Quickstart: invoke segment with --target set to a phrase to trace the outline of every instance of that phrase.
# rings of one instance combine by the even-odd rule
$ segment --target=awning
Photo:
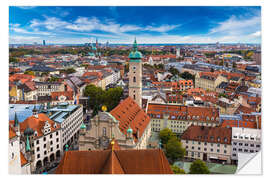
[[[218,157],[212,156],[210,156],[210,159],[218,159]]]
[[[223,160],[227,161],[228,158],[224,157],[218,157],[219,160]]]

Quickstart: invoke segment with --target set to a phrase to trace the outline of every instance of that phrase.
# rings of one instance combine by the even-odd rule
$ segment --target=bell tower
[[[142,107],[142,61],[141,63],[142,56],[141,51],[140,53],[137,49],[137,46],[136,37],[133,44],[133,48],[129,55],[129,96],[134,99],[137,104],[141,107]]]

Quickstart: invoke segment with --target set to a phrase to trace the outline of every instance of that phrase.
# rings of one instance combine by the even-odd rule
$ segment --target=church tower
[[[142,107],[142,65],[141,58],[142,60],[142,55],[137,49],[137,45],[136,38],[133,45],[133,48],[129,55],[129,96],[134,99],[139,106]]]

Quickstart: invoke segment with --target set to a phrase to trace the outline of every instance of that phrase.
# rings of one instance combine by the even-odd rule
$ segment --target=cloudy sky
[[[260,7],[223,7],[219,6],[207,7],[119,7],[73,7],[69,6],[63,7],[46,7],[42,6],[36,7],[29,7],[25,6],[17,7],[13,6],[9,8],[9,44],[20,43],[42,43],[43,38],[47,43],[66,44],[79,44],[89,42],[94,42],[96,37],[102,44],[108,41],[111,43],[132,43],[135,36],[136,36],[138,43],[213,43],[217,42],[224,43],[261,43],[261,11]]]

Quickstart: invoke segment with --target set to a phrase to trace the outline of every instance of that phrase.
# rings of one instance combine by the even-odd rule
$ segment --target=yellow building
[[[217,86],[222,82],[228,82],[227,78],[217,73],[213,72],[199,72],[201,73],[197,73],[195,77],[195,88],[202,88],[206,90],[213,91],[215,91]]]

